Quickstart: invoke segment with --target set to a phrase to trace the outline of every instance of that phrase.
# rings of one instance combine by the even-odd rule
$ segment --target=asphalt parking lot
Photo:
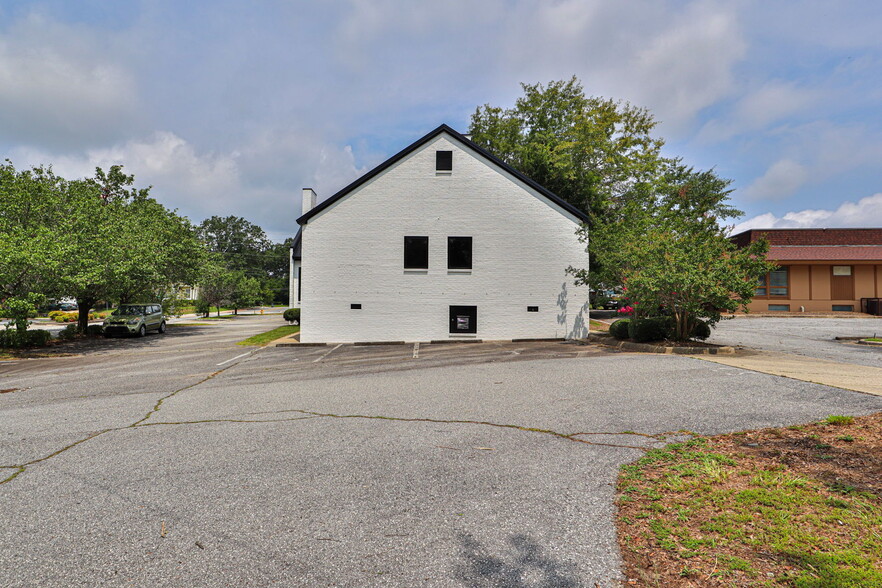
[[[882,367],[882,348],[860,345],[852,341],[837,341],[835,337],[863,337],[882,336],[882,318],[846,318],[744,317],[740,316],[733,319],[720,321],[709,342],[726,345],[741,345],[756,349],[794,354],[826,360],[876,367]]]
[[[686,430],[708,433],[801,423],[833,414],[862,414],[882,410],[881,398],[683,357],[614,353],[603,348],[555,342],[454,345],[242,348],[234,342],[277,325],[278,317],[247,317],[212,326],[171,328],[167,336],[101,341],[73,356],[29,360],[0,365],[0,498],[5,517],[0,530],[0,585],[303,586],[614,586],[621,578],[613,525],[613,484],[619,467]]]

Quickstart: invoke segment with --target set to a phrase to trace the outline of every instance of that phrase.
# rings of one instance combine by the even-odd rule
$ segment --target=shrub
[[[88,325],[86,332],[87,336],[96,337],[103,335],[103,329],[102,325]]]
[[[639,342],[658,341],[668,338],[671,332],[671,319],[668,317],[650,317],[652,318],[632,319],[628,326],[629,335],[632,340]]]
[[[609,333],[615,338],[621,340],[627,339],[629,336],[629,326],[631,319],[618,319],[609,326]]]
[[[14,329],[7,329],[0,332],[0,347],[11,348],[40,347],[45,346],[51,338],[50,332],[46,330],[32,330],[21,332]]]
[[[53,310],[48,313],[48,318],[54,320],[58,316],[63,315],[66,313],[63,311],[57,310]]]
[[[65,328],[60,331],[58,337],[62,340],[70,340],[76,337],[78,333],[77,326],[76,324],[68,324]]]
[[[703,340],[707,339],[711,334],[711,329],[709,325],[704,321],[699,319],[694,326],[692,330],[692,337],[696,339]]]
[[[300,319],[300,308],[290,308],[284,311],[283,316],[284,320],[290,323],[296,321],[299,325]]]

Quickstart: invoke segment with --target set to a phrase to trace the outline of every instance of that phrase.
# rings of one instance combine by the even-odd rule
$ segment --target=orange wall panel
[[[854,265],[854,283],[855,299],[859,300],[860,298],[869,297],[875,297],[874,270],[873,266],[867,265]]]
[[[831,300],[831,286],[830,282],[831,274],[831,270],[829,265],[813,265],[811,273],[812,275],[812,300]]]
[[[789,267],[790,291],[788,296],[792,299],[808,299],[810,290],[809,279],[809,266],[805,265],[793,265]]]

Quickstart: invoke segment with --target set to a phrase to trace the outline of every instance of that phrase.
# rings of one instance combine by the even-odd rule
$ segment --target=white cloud
[[[698,133],[697,140],[702,143],[714,143],[767,128],[772,124],[795,115],[804,113],[824,99],[826,93],[821,90],[801,87],[794,83],[782,80],[772,80],[765,83],[755,90],[747,92],[724,117],[712,119],[706,123]]]
[[[112,51],[103,50],[95,40],[94,34],[50,21],[33,13],[0,35],[0,132],[6,141],[15,140],[25,143],[49,145],[53,147],[96,144],[119,137],[122,130],[131,128],[138,109],[136,82],[132,74],[113,58]]]
[[[776,200],[787,198],[808,181],[809,173],[804,165],[788,159],[778,161],[768,168],[764,175],[754,181],[745,191],[746,197],[753,200],[767,199]]]
[[[834,210],[810,209],[785,213],[783,216],[779,217],[771,213],[767,213],[748,219],[734,226],[733,233],[738,233],[748,229],[761,228],[821,228],[844,227],[875,227],[882,226],[882,193],[877,193],[871,196],[863,198],[856,202],[846,201]]]

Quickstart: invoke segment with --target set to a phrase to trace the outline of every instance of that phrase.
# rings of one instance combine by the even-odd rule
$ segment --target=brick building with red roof
[[[779,268],[759,278],[755,296],[748,308],[753,312],[784,311],[798,312],[851,311],[882,314],[882,232],[882,228],[838,229],[751,229],[730,237],[734,243],[742,247],[764,236],[771,246],[767,258],[778,264]]]

